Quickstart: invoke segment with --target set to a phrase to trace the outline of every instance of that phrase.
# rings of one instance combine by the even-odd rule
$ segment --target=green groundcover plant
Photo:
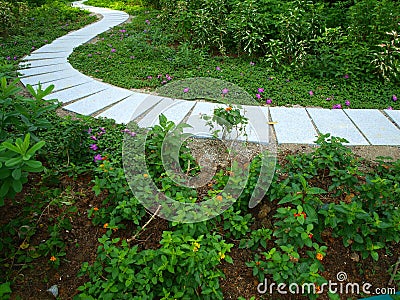
[[[121,87],[156,91],[165,96],[174,96],[191,100],[194,88],[172,83],[189,78],[208,77],[225,80],[241,87],[262,105],[284,106],[290,105],[315,106],[329,108],[363,108],[400,109],[397,99],[400,92],[398,82],[400,52],[399,48],[398,25],[399,6],[393,1],[362,0],[355,3],[346,0],[329,3],[322,1],[254,1],[209,1],[201,4],[194,1],[153,1],[146,3],[127,1],[91,1],[87,4],[111,7],[117,5],[135,16],[130,22],[117,27],[103,34],[93,43],[78,47],[70,59],[72,64],[85,73]],[[145,5],[143,10],[136,10],[138,5]]]

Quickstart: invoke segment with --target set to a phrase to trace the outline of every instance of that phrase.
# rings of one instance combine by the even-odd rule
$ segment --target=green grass
[[[212,78],[226,81],[237,86],[251,97],[254,103],[265,104],[267,99],[272,99],[272,106],[288,106],[295,105],[331,108],[336,104],[341,104],[344,109],[346,100],[350,101],[350,108],[372,108],[385,109],[391,106],[394,109],[400,109],[400,101],[392,101],[392,95],[400,95],[400,88],[392,84],[378,81],[372,82],[364,81],[358,78],[345,78],[345,74],[335,79],[315,78],[302,72],[301,70],[281,72],[274,71],[263,58],[253,59],[247,57],[213,56],[199,49],[193,49],[187,44],[175,45],[173,35],[164,30],[157,16],[157,11],[143,11],[135,10],[136,14],[131,23],[120,26],[100,35],[95,44],[88,44],[78,47],[70,57],[70,61],[73,66],[86,74],[103,80],[114,85],[129,89],[143,89],[147,91],[156,91],[161,95],[193,100],[202,96],[183,92],[184,87],[189,87],[191,91],[197,90],[195,86],[186,86],[187,81],[183,83],[176,83],[182,80],[200,77]],[[214,87],[210,80],[211,91],[207,91],[206,94],[213,94],[212,100],[220,96],[220,91]],[[237,103],[248,103],[248,99],[241,100],[231,99]],[[263,94],[258,92],[258,88],[264,88]],[[261,94],[261,99],[257,98],[256,94]],[[309,95],[312,90],[314,95]],[[169,75],[172,79],[168,80]],[[146,20],[150,21],[149,25]]]
[[[73,30],[76,30],[98,19],[94,16],[89,16],[89,12],[80,10],[80,9],[71,7],[68,3],[56,1],[55,2],[32,8],[27,8],[24,14],[19,16],[18,22],[8,29],[8,34],[0,38],[0,60],[3,59],[10,63],[16,63],[26,55],[59,37],[64,35]]]

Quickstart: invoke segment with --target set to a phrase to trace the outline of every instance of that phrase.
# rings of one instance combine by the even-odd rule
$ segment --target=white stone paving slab
[[[62,71],[69,70],[74,70],[70,64],[67,63],[63,64],[53,65],[47,66],[43,66],[35,68],[30,68],[22,69],[18,70],[18,73],[20,73],[22,78],[23,77],[44,74],[49,73]]]
[[[330,133],[332,137],[333,136],[344,138],[350,142],[347,145],[369,145],[368,141],[365,139],[358,129],[353,123],[341,109],[328,109],[310,108],[306,108],[319,132],[322,134]]]
[[[162,111],[162,115],[163,113],[167,118],[169,120],[177,124],[181,123],[189,112],[194,106],[196,103],[195,101],[179,100],[175,100],[173,104],[174,105],[169,106],[165,111]]]
[[[313,144],[317,137],[317,133],[305,109],[303,108],[272,107],[271,106],[270,111],[271,117],[273,122],[278,122],[274,126],[275,131],[278,143],[281,144],[286,143],[309,144]]]
[[[167,107],[171,106],[174,102],[174,100],[170,98],[162,98],[160,102],[138,122],[138,126],[144,128],[148,128],[159,124],[159,115],[163,112],[164,112]]]
[[[259,143],[268,144],[269,142],[269,128],[268,121],[269,123],[268,114],[268,107],[250,106],[242,106],[244,111],[244,116],[248,119],[248,123],[246,126],[246,132],[247,136],[240,136],[237,140],[246,140],[250,142],[255,142]]]
[[[213,110],[217,107],[221,107],[222,105],[217,103],[201,102],[198,101],[192,111],[191,114],[186,122],[189,125],[193,127],[189,128],[185,128],[183,133],[190,133],[196,136],[201,137],[212,137],[212,131],[217,130],[223,129],[219,126],[217,124],[214,129],[210,131],[210,127],[206,125],[206,120],[202,119],[202,115],[206,115],[211,116],[213,115]],[[222,134],[220,131],[219,138]]]
[[[133,94],[131,91],[114,87],[105,90],[68,105],[64,107],[64,109],[78,113],[84,115],[90,115],[112,104],[124,99]]]
[[[54,92],[55,92],[66,89],[86,83],[94,81],[95,80],[87,76],[81,74],[78,76],[74,76],[62,79],[56,81],[52,81],[42,84],[42,88],[47,88],[48,86],[53,84],[55,87],[53,91]]]
[[[48,59],[63,58],[68,57],[63,54],[66,52],[57,52],[47,53],[43,52],[41,53],[33,53],[30,55],[25,57],[24,59],[27,60],[35,60]]]
[[[344,111],[352,120],[356,125],[363,133],[372,145],[400,145],[400,130],[385,116],[378,110],[374,109],[348,109]]]
[[[20,78],[21,82],[25,85],[29,84],[33,86],[39,84],[39,81],[42,85],[44,83],[56,81],[62,79],[71,77],[76,76],[76,70],[75,72],[71,71],[68,71],[64,72],[58,72],[50,73],[34,76]]]
[[[94,80],[85,83],[74,86],[70,88],[55,92],[45,97],[45,99],[57,99],[62,102],[66,103],[83,98],[110,88],[110,86],[99,82]]]
[[[118,123],[123,124],[128,124],[131,120],[136,118],[161,101],[162,97],[150,95],[139,93],[135,93],[130,96],[98,115],[97,117],[102,117],[114,119]]]
[[[400,126],[400,110],[384,110],[385,113],[399,126]]]
[[[31,68],[44,66],[51,65],[60,64],[64,64],[68,62],[67,59],[68,58],[57,58],[55,59],[48,59],[36,60],[24,61],[20,63],[20,66],[30,67]]]

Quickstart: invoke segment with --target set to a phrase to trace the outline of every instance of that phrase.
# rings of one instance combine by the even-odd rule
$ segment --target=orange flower
[[[224,110],[229,111],[233,110],[231,109],[233,108],[229,106]]]
[[[96,207],[93,208],[94,211],[98,211],[99,209]]]
[[[216,200],[220,201],[220,203],[223,199],[224,198],[220,195],[218,195],[217,197],[216,195]]]
[[[320,261],[322,261],[323,257],[324,257],[321,253],[317,253],[316,258]]]
[[[147,174],[143,174],[143,175],[144,178],[148,178],[149,175]]]
[[[301,215],[299,213],[295,213],[294,215],[295,217],[299,217]]]
[[[115,232],[119,229],[116,227],[116,228],[111,229]]]
[[[260,262],[258,261],[254,263],[258,266],[260,265]]]
[[[51,256],[50,259],[50,261],[54,261],[53,262],[57,260],[58,259],[54,256]]]
[[[103,228],[108,228],[109,224],[107,223],[106,222],[103,226]]]
[[[304,216],[304,218],[305,220],[307,216],[305,212],[300,213]]]
[[[315,284],[315,292],[318,293],[321,291],[321,287],[320,286]]]

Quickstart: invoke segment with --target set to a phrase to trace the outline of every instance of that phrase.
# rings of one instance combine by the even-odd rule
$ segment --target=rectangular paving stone
[[[242,106],[244,111],[244,116],[248,118],[249,122],[246,126],[246,132],[247,136],[240,136],[237,140],[246,140],[250,142],[254,142],[264,144],[269,144],[269,128],[268,121],[269,123],[268,114],[268,107],[248,106]]]
[[[373,145],[400,145],[400,130],[385,116],[378,110],[374,109],[348,109],[344,111],[352,120],[355,124],[369,141]]]
[[[39,75],[35,76],[20,78],[21,82],[25,85],[29,84],[33,86],[39,84],[39,82],[42,84],[49,82],[51,82],[62,79],[75,76],[77,71],[73,72],[74,71],[67,71],[65,72],[57,72]]]
[[[288,143],[309,144],[313,144],[317,137],[317,133],[305,109],[303,108],[270,107],[270,111],[271,117],[273,122],[278,122],[274,126],[275,131],[278,143],[281,144]]]
[[[73,69],[70,64],[66,63],[64,64],[53,65],[47,66],[43,66],[35,68],[29,68],[17,70],[20,75],[21,73],[20,77],[23,77],[36,75],[49,73],[68,70],[73,70]]]
[[[160,115],[165,112],[165,111],[168,107],[174,103],[174,100],[169,98],[162,98],[158,104],[154,107],[138,122],[138,126],[142,128],[148,128],[159,124],[159,115]]]
[[[126,98],[132,94],[132,92],[128,90],[114,87],[110,87],[110,88],[82,99],[76,102],[70,104],[64,107],[64,109],[78,113],[84,115],[90,115],[110,105]]]
[[[27,60],[33,60],[50,59],[61,58],[65,58],[64,52],[54,52],[50,53],[46,52],[41,52],[43,53],[33,53],[30,55],[25,57],[24,59]]]
[[[94,81],[93,79],[87,76],[81,74],[79,75],[66,78],[54,81],[52,81],[42,84],[42,89],[46,88],[51,85],[53,84],[55,86],[53,92],[55,92],[66,89],[83,84],[89,82]]]
[[[167,119],[177,124],[181,123],[182,121],[193,107],[196,103],[195,101],[179,100],[175,100],[174,104],[167,109],[163,114],[167,117]]]
[[[36,60],[24,61],[19,64],[21,66],[29,67],[31,68],[44,66],[51,65],[60,64],[64,64],[68,62],[67,59],[68,58],[56,58],[54,59],[50,59]]]
[[[400,110],[384,110],[385,113],[399,126],[400,126]]]
[[[344,138],[350,142],[347,145],[369,145],[368,141],[365,139],[358,129],[346,115],[343,110],[337,109],[327,109],[311,108],[307,108],[307,110],[315,124],[319,132],[322,134],[330,133],[332,137],[333,136]]]
[[[212,117],[214,109],[217,107],[221,107],[222,105],[217,103],[203,102],[198,101],[194,107],[188,119],[185,123],[193,127],[191,128],[185,128],[183,133],[190,133],[196,136],[201,137],[212,137],[212,131],[219,130],[223,129],[220,126],[216,125],[213,130],[211,130],[209,126],[206,125],[206,121],[200,116],[207,115]],[[218,137],[222,137],[222,132],[220,132]]]
[[[124,124],[128,124],[132,120],[138,117],[149,109],[154,106],[161,101],[162,97],[161,97],[139,93],[135,93],[127,98],[116,104],[107,110],[98,115],[97,117],[102,117],[114,119],[117,123]]]
[[[110,86],[94,80],[82,84],[74,86],[70,88],[55,92],[45,97],[45,99],[57,99],[61,102],[66,103],[100,92],[109,88]]]

